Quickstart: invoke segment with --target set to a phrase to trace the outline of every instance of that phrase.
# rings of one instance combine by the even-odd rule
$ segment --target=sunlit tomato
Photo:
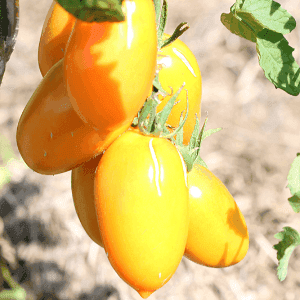
[[[95,158],[72,170],[71,180],[73,201],[75,206],[76,212],[82,225],[86,232],[93,241],[103,247],[103,243],[98,224],[95,205],[94,188],[94,181],[96,168],[102,155],[100,155]]]
[[[56,174],[68,171],[91,159],[105,149],[122,133],[129,127],[126,125],[105,135],[95,131],[84,123],[78,116],[73,109],[66,91],[63,78],[63,59],[51,68],[42,80],[26,106],[19,120],[17,131],[17,144],[21,155],[28,166],[35,171],[42,174]]]
[[[65,77],[69,96],[74,109],[82,119],[96,129],[111,131],[126,124],[130,123],[144,103],[155,75],[157,52],[157,45],[156,26],[154,5],[152,0],[123,0],[122,5],[126,18],[124,22],[117,22],[89,23],[77,20],[67,45],[64,61]]]
[[[38,52],[38,57],[39,67],[42,75],[44,76],[53,65],[63,58],[66,45],[69,37],[73,28],[75,21],[75,17],[69,13],[61,6],[54,0],[51,6],[45,19],[41,35],[40,40]]]
[[[113,267],[122,279],[135,289],[143,298],[147,298],[153,292],[165,284],[172,276],[180,263],[185,248],[188,230],[189,215],[188,202],[188,189],[186,183],[185,165],[175,146],[168,140],[161,138],[142,135],[136,132],[129,130],[119,137],[104,153],[97,168],[95,178],[95,194],[97,215],[105,250]]]
[[[181,101],[173,107],[170,115],[167,121],[168,124],[177,128],[182,111],[186,111],[186,100],[187,94],[185,90],[188,90],[188,99],[189,107],[187,120],[184,125],[184,144],[188,144],[194,128],[195,122],[195,113],[200,117],[201,111],[202,80],[200,70],[196,59],[191,50],[187,47],[185,43],[178,39],[175,40],[175,41],[159,50],[158,55],[158,64],[162,67],[159,72],[159,80],[163,88],[169,94],[166,98],[158,97],[163,102],[157,107],[157,111],[162,110],[166,103],[172,96],[182,85],[185,81],[185,86],[177,98]],[[170,35],[164,34],[165,40]]]
[[[189,231],[185,254],[190,260],[203,265],[213,267],[224,267],[236,264],[244,258],[248,250],[249,244],[249,239],[248,232],[244,218],[232,196],[224,185],[214,174],[204,167],[196,164],[188,174],[188,181],[190,205],[190,218]]]

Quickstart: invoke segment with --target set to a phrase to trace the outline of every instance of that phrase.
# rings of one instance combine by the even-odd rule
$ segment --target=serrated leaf
[[[113,22],[117,22],[124,21],[125,17],[123,13],[121,4],[122,0],[57,0],[57,2],[69,12],[77,18],[83,21],[88,22],[107,22],[105,21]]]
[[[294,249],[299,245],[300,245],[300,234],[294,229],[290,227],[284,227],[282,232],[280,232],[274,235],[274,237],[281,240],[279,243],[273,246],[274,249],[277,250],[277,258],[279,262],[277,270],[277,274],[280,281],[283,281],[286,277],[289,260]]]
[[[300,211],[300,191],[299,191],[292,196],[293,197],[288,198],[288,200],[293,210],[297,213],[299,213]]]
[[[288,183],[288,188],[289,188],[292,195],[293,195],[300,191],[300,156],[296,156],[296,157],[293,161],[287,177]]]
[[[256,36],[252,30],[245,24],[243,23],[232,14],[234,13],[225,14],[227,13],[222,13],[221,16],[221,21],[226,28],[234,34],[253,42],[256,42]]]
[[[272,82],[276,87],[281,89],[292,95],[297,96],[300,92],[300,69],[298,65],[292,55],[294,49],[288,45],[287,41],[282,34],[272,31],[265,29],[258,33],[257,40],[257,45],[256,47],[259,58],[259,65],[263,68],[266,78]]]
[[[286,10],[282,8],[280,4],[274,1],[270,0],[261,0],[257,1],[249,0],[244,0],[240,8],[236,10],[237,15],[242,18],[245,23],[252,24],[251,26],[265,28],[275,31],[279,33],[286,34],[290,33],[296,26],[296,22],[294,18]]]

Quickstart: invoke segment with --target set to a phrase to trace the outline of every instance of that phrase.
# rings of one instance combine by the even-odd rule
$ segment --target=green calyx
[[[185,83],[183,83],[179,90],[172,96],[161,111],[157,113],[157,107],[161,102],[158,98],[159,92],[153,92],[151,96],[147,100],[135,119],[133,120],[132,127],[138,127],[141,132],[146,135],[151,135],[166,138],[171,140],[180,130],[182,130],[183,126],[186,121],[188,114],[188,98],[187,101],[187,110],[184,117],[185,118],[181,117],[179,124],[177,128],[172,127],[166,123],[169,116],[174,105],[176,105],[175,101],[185,85]]]
[[[199,119],[196,115],[196,121],[194,129],[188,145],[183,145],[183,127],[177,132],[176,139],[172,140],[175,145],[180,152],[186,164],[188,172],[192,170],[194,164],[199,164],[207,168],[206,164],[200,156],[200,151],[201,145],[204,139],[209,136],[216,132],[220,131],[223,128],[220,128],[205,130],[206,125],[208,118],[206,118],[203,125],[200,130],[200,124]]]
[[[165,40],[164,39],[164,33],[166,25],[167,15],[168,9],[168,5],[166,0],[163,0],[163,3],[161,3],[161,0],[154,0],[155,9],[156,15],[157,33],[158,41],[158,49],[160,49],[171,43],[184,33],[188,28],[189,30],[189,26],[187,22],[181,22],[177,27],[171,37]]]
[[[78,19],[87,22],[120,22],[125,20],[124,14],[122,10],[122,0],[56,0],[61,6]]]

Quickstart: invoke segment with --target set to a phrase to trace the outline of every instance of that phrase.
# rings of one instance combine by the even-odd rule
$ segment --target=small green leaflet
[[[88,22],[103,22],[107,21],[114,22],[124,21],[125,17],[122,11],[122,5],[121,7],[122,0],[57,0],[57,2],[69,12],[77,18],[83,21]]]
[[[235,11],[238,17],[239,17],[247,23],[253,24],[253,26],[256,26],[269,29],[275,31],[279,33],[286,34],[290,33],[296,26],[296,22],[294,18],[286,10],[282,8],[280,4],[274,1],[270,0],[244,0],[240,7],[235,6]]]
[[[289,260],[294,249],[299,245],[300,245],[300,234],[294,229],[290,227],[284,227],[282,232],[277,233],[274,237],[281,240],[279,243],[273,246],[274,249],[277,250],[277,258],[279,262],[277,270],[277,274],[280,281],[282,281],[286,278],[288,265]]]
[[[294,212],[299,213],[300,211],[300,191],[296,192],[298,193],[295,193],[292,197],[288,198],[288,200],[291,206],[294,211]]]
[[[253,33],[252,29],[249,27],[239,19],[231,12],[228,14],[222,13],[221,17],[221,21],[226,28],[233,33],[241,37],[253,42],[256,42],[256,37],[255,33]]]
[[[292,163],[291,166],[290,170],[287,177],[288,183],[288,188],[289,188],[292,195],[294,195],[300,191],[300,157],[298,154],[297,156]]]
[[[258,33],[257,40],[257,45],[256,47],[259,58],[259,65],[263,68],[266,78],[273,83],[276,87],[281,89],[287,92],[292,95],[297,96],[300,92],[300,70],[299,66],[296,62],[292,55],[294,49],[288,45],[287,41],[282,34],[265,29]]]
[[[286,10],[282,8],[280,4],[271,0],[237,0],[235,4],[230,9],[230,14],[221,14],[221,21],[228,30],[237,35],[255,43],[260,65],[264,71],[266,78],[273,83],[275,87],[283,90],[292,95],[297,96],[300,92],[300,70],[299,66],[291,54],[295,50],[288,45],[287,41],[283,35],[291,32],[296,26],[296,20]]]

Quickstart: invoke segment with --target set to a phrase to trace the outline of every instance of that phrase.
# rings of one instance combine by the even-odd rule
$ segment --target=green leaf
[[[107,22],[105,21],[113,22],[117,22],[124,21],[125,17],[122,10],[122,0],[57,0],[57,2],[69,12],[77,18],[83,21],[88,22]]]
[[[259,58],[259,65],[263,68],[266,78],[272,82],[276,87],[281,89],[292,95],[297,96],[300,92],[300,69],[298,65],[292,55],[294,49],[288,45],[287,41],[282,34],[272,31],[265,29],[258,33],[257,40],[257,45],[256,47]]]
[[[288,198],[288,200],[293,210],[297,213],[299,213],[300,211],[300,191],[299,191],[292,196],[293,197]]]
[[[288,183],[288,188],[289,188],[292,195],[294,195],[298,192],[300,191],[300,156],[297,156],[292,163],[287,177]]]
[[[222,13],[221,17],[221,21],[226,28],[234,34],[253,42],[256,42],[256,35],[251,28],[242,22],[231,12],[232,13],[226,14],[227,13]]]
[[[289,260],[294,249],[299,245],[300,245],[300,236],[299,232],[294,229],[290,227],[284,227],[282,232],[277,233],[274,237],[281,240],[279,243],[273,246],[274,249],[277,250],[277,258],[279,262],[277,270],[277,274],[280,281],[283,281],[286,277]]]
[[[240,9],[236,9],[236,14],[246,23],[256,27],[260,27],[269,29],[275,31],[279,33],[286,34],[290,33],[296,26],[296,22],[294,18],[286,10],[282,8],[280,4],[274,1],[270,0],[261,0],[257,1],[249,0],[244,0],[242,4]]]

